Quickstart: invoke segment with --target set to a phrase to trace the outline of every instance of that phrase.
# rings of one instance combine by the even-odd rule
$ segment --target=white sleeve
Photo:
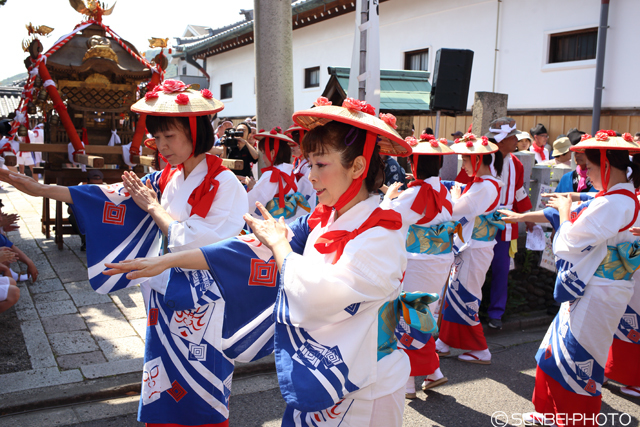
[[[403,224],[414,224],[422,218],[424,214],[419,214],[412,210],[411,207],[420,189],[413,187],[401,192],[397,198],[391,199],[384,197],[382,202],[380,204],[380,208],[388,210],[393,210],[401,214],[402,218]]]
[[[343,254],[336,264],[317,262],[320,258],[315,256],[307,257],[292,253],[287,256],[282,273],[282,282],[288,306],[289,319],[292,325],[312,330],[342,320],[350,315],[344,309],[354,304],[370,302],[389,298],[401,285],[402,274],[406,268],[406,254],[400,233],[379,227],[375,227],[363,233],[347,244]]]
[[[483,215],[495,200],[498,195],[494,185],[490,183],[484,184],[474,184],[469,191],[458,199],[457,200],[453,199],[453,207],[452,218],[455,222],[465,217],[469,221],[479,215]]]
[[[269,181],[272,173],[271,171],[266,171],[256,183],[252,189],[252,190],[247,193],[248,201],[248,212],[255,217],[261,218],[261,216],[257,216],[255,204],[258,201],[265,206],[274,196],[278,189],[278,182],[273,183]]]
[[[585,211],[576,220],[572,225],[568,220],[561,224],[553,243],[554,253],[559,257],[569,254],[583,253],[585,249],[597,246],[616,236],[621,228],[625,227],[631,222],[633,214],[635,208],[633,202],[629,197],[620,195],[612,195],[599,198],[593,201]]]
[[[247,194],[244,188],[232,172],[224,171],[217,176],[219,185],[216,195],[210,209],[205,218],[195,215],[182,222],[176,221],[170,224],[168,236],[168,247],[173,252],[199,248],[238,235],[244,225],[243,215],[248,212]]]

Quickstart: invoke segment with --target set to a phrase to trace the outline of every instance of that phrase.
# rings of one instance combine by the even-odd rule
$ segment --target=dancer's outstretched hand
[[[118,263],[105,263],[105,266],[111,270],[103,270],[103,274],[110,276],[126,273],[126,278],[130,280],[145,277],[152,277],[158,275],[168,268],[163,257],[152,257],[150,258],[139,258],[132,260],[125,260]]]
[[[135,173],[126,171],[122,174],[123,181],[123,185],[134,201],[140,208],[146,212],[149,212],[152,207],[160,207],[156,193],[153,189],[149,180],[145,185]]]
[[[514,212],[510,210],[504,209],[499,209],[498,211],[502,216],[502,220],[508,223],[516,223],[522,221],[523,219],[522,220],[523,215],[519,213]]]
[[[260,211],[264,219],[264,220],[257,219],[248,214],[244,214],[244,219],[251,228],[256,238],[273,252],[275,247],[281,244],[286,243],[288,246],[287,233],[287,228],[284,221],[284,217],[280,217],[279,220],[274,219],[266,209],[260,202],[256,202],[256,206]]]
[[[14,172],[8,170],[0,169],[0,181],[8,183],[12,185],[17,189],[22,192],[32,196],[41,196],[40,191],[42,185],[32,178],[18,173]]]

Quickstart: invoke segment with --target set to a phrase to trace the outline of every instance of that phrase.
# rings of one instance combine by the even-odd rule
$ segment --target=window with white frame
[[[548,64],[577,61],[596,59],[598,28],[594,28],[589,28],[572,31],[550,34]]]
[[[220,87],[220,99],[231,99],[232,97],[232,83],[227,83],[225,84],[221,84]]]
[[[429,55],[429,49],[418,50],[409,52],[405,52],[405,70],[413,70],[428,71]]]
[[[310,68],[305,68],[305,88],[314,88],[319,87],[320,83],[320,67],[314,67]]]

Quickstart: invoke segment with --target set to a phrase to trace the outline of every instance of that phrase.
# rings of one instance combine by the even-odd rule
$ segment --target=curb
[[[18,413],[66,405],[120,397],[126,395],[139,394],[141,386],[140,381],[142,371],[93,380],[86,380],[81,383],[74,383],[16,392],[0,396],[0,417]],[[490,335],[548,325],[553,321],[555,315],[548,315],[545,310],[516,316],[512,316],[504,321],[502,330],[494,330],[483,323],[483,330]],[[237,363],[233,377],[238,378],[266,373],[275,372],[275,359],[273,354],[257,361],[248,363]]]
[[[121,397],[127,395],[140,394],[142,371],[93,380],[86,380],[81,383],[73,383],[15,392],[0,396],[0,417],[25,412],[67,405]],[[248,363],[238,363],[234,372],[234,378],[238,378],[270,372],[275,372],[275,357],[271,355],[257,361]]]

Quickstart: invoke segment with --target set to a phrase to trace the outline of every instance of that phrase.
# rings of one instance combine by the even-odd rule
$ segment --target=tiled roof
[[[253,43],[254,20],[243,20],[227,26],[214,30],[208,35],[193,37],[176,38],[175,48],[177,57],[185,52],[202,57],[212,54],[211,47],[225,43],[224,49],[216,49],[215,51],[227,50]],[[355,0],[293,0],[291,4],[294,29],[299,28],[355,10]],[[315,8],[321,12],[311,13]],[[313,16],[306,16],[309,12]]]
[[[22,87],[10,86],[0,86],[0,118],[7,118],[8,114],[14,112],[18,105],[21,97],[22,91]]]

